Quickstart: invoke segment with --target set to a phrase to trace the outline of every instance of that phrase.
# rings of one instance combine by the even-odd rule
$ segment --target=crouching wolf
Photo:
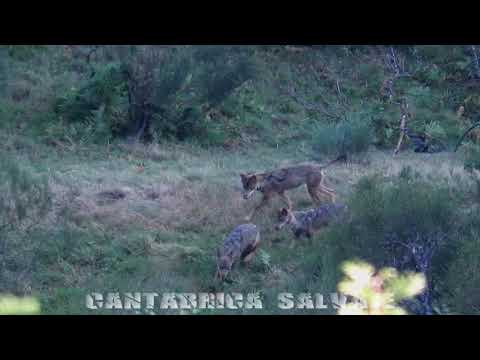
[[[235,263],[239,261],[248,264],[252,259],[260,243],[260,235],[256,226],[252,224],[243,224],[234,229],[225,240],[223,246],[217,249],[217,270],[215,278],[221,281],[223,281],[232,269]]]
[[[343,155],[325,165],[310,164],[294,166],[296,167],[285,168],[263,173],[254,173],[240,174],[243,188],[243,195],[244,199],[248,199],[257,191],[263,193],[263,198],[261,202],[245,220],[250,221],[256,213],[270,201],[273,196],[278,195],[282,198],[287,205],[288,209],[292,209],[292,204],[290,199],[285,193],[285,191],[294,189],[306,184],[310,196],[315,203],[320,204],[322,196],[327,197],[331,202],[335,202],[335,191],[325,186],[325,176],[324,169],[339,161],[345,161],[347,156]]]
[[[329,203],[318,208],[305,211],[294,211],[284,208],[279,211],[278,218],[279,224],[275,227],[278,231],[288,224],[295,236],[292,240],[290,247],[293,247],[295,242],[295,238],[299,238],[303,235],[310,239],[314,233],[322,228],[331,224],[332,222],[337,221],[346,213],[347,207],[345,204],[337,204]]]

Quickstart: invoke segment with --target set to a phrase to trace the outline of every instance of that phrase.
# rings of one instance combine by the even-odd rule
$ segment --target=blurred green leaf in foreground
[[[394,268],[386,268],[376,272],[373,266],[367,263],[360,261],[353,261],[343,263],[342,269],[346,277],[338,286],[338,290],[342,293],[362,300],[362,303],[349,303],[341,307],[338,312],[339,315],[407,315],[406,311],[397,305],[399,301],[415,297],[423,292],[426,286],[426,279],[424,275],[419,273],[409,273],[402,275],[397,272]]]
[[[40,304],[38,300],[32,297],[20,298],[8,295],[9,296],[0,296],[0,315],[36,315],[40,314]]]

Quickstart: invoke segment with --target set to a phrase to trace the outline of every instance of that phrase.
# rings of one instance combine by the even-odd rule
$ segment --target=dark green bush
[[[197,57],[200,61],[200,71],[198,75],[197,83],[203,94],[203,101],[207,103],[211,106],[217,106],[223,101],[238,87],[245,82],[255,77],[255,67],[248,53],[242,51],[240,47],[214,46],[201,47],[197,52]]]
[[[70,122],[83,122],[91,113],[91,112],[98,109],[104,101],[107,102],[113,95],[115,85],[111,76],[113,73],[113,68],[109,67],[104,70],[97,74],[97,75],[78,89],[73,88],[68,92],[62,95],[57,101],[55,108],[56,111],[59,116]]]
[[[439,231],[448,232],[454,218],[455,203],[451,198],[447,189],[437,185],[433,185],[422,179],[420,175],[408,167],[402,170],[398,177],[389,182],[377,177],[364,178],[356,186],[350,201],[355,228],[368,237],[372,236],[372,242],[385,241],[385,236],[395,234],[395,237],[406,239],[414,232],[421,234],[435,233]],[[384,251],[379,248],[380,252]]]
[[[480,171],[480,146],[476,145],[472,145],[467,147],[466,148],[466,157],[464,163],[464,165],[465,169],[470,171],[475,170]]]
[[[177,53],[168,64],[169,72],[165,73],[161,69],[157,82],[158,91],[155,106],[158,111],[153,115],[152,128],[162,137],[175,138],[182,141],[192,139],[208,144],[222,144],[226,139],[226,133],[218,124],[207,118],[206,112],[221,105],[238,87],[255,76],[255,66],[248,53],[243,52],[240,47],[224,46],[198,46],[190,49],[185,49],[182,57]],[[165,99],[170,99],[166,104]]]
[[[343,122],[319,126],[314,136],[314,151],[323,155],[356,154],[365,152],[373,142],[374,137],[371,119],[360,114],[349,115]]]
[[[445,187],[426,181],[409,168],[405,168],[398,176],[388,179],[379,175],[362,178],[354,188],[353,194],[347,202],[349,206],[349,215],[342,225],[328,230],[321,236],[322,249],[329,249],[324,255],[317,255],[317,260],[309,263],[320,265],[328,263],[330,269],[321,270],[330,274],[327,278],[321,274],[323,281],[332,281],[334,274],[342,262],[352,259],[363,259],[379,267],[393,266],[400,271],[412,271],[425,273],[430,285],[436,280],[442,279],[445,275],[444,268],[453,258],[450,252],[446,251],[450,243],[454,242],[458,235],[458,229],[456,224],[458,204]]]
[[[446,304],[451,312],[466,315],[480,315],[480,263],[478,255],[480,252],[480,226],[478,209],[472,211],[467,215],[463,225],[463,230],[457,237],[452,260],[447,266],[444,283],[441,294],[442,301]]]
[[[68,92],[57,101],[56,109],[59,117],[70,123],[79,123],[86,124],[85,130],[94,141],[119,136],[131,136],[144,138],[151,140],[155,136],[159,138],[170,138],[182,141],[192,139],[213,144],[223,142],[225,135],[217,123],[214,129],[206,115],[214,108],[218,107],[241,85],[255,76],[255,65],[250,54],[241,47],[229,46],[189,46],[165,48],[153,46],[113,47],[110,54],[111,62],[103,65],[98,65],[94,76],[84,81],[84,85]]]
[[[81,124],[79,133],[77,135],[75,140],[79,140],[84,135],[94,142],[106,142],[111,138],[120,134],[126,125],[128,108],[127,107],[125,85],[121,70],[119,66],[115,64],[109,64],[98,69],[93,77],[85,81],[84,85],[77,89],[73,88],[57,100],[55,107],[56,113],[60,120],[67,124]]]

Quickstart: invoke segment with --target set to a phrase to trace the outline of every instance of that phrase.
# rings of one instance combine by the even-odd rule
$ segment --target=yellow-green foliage
[[[0,296],[0,315],[36,315],[40,314],[41,310],[40,303],[36,298],[30,297],[21,298],[9,295],[7,296]]]
[[[86,56],[93,47],[77,46],[74,57],[65,56],[64,46],[28,47],[0,47],[0,230],[0,293],[38,294],[43,314],[85,313],[84,294],[93,289],[192,291],[259,291],[274,303],[278,292],[331,292],[340,281],[338,267],[346,260],[359,257],[379,268],[392,265],[399,271],[423,271],[433,289],[420,297],[432,296],[434,308],[444,305],[458,313],[478,313],[480,303],[478,261],[480,224],[477,220],[478,194],[474,177],[462,168],[480,169],[480,149],[467,143],[476,139],[470,136],[458,153],[414,154],[404,150],[392,159],[393,147],[398,143],[402,99],[407,101],[412,116],[407,125],[414,131],[425,132],[450,146],[480,113],[480,93],[472,76],[473,62],[467,46],[394,46],[404,76],[393,81],[391,94],[380,89],[395,74],[386,62],[391,47],[347,46],[317,46],[315,50],[292,51],[280,46],[199,46],[137,47],[137,52],[121,55],[114,52],[136,47],[100,46],[87,63]],[[350,207],[350,217],[340,226],[328,227],[309,242],[299,241],[295,252],[287,248],[291,234],[271,231],[281,201],[278,197],[254,220],[262,230],[262,248],[251,267],[234,271],[236,283],[213,289],[214,249],[260,198],[247,202],[240,195],[239,172],[271,170],[313,160],[323,164],[341,150],[361,155],[329,168],[326,181]],[[367,291],[371,302],[392,299],[393,304],[412,292],[403,275],[370,269],[365,276],[382,280],[391,297]],[[134,130],[128,126],[145,115],[151,121],[144,138],[157,144],[115,144]],[[307,192],[300,188],[289,193],[296,209],[313,207]],[[416,249],[435,249],[426,272],[420,269]],[[113,193],[125,190],[121,198],[106,201],[100,194]],[[464,108],[461,118],[456,114],[461,104]],[[395,290],[395,283],[403,286],[408,290]],[[211,145],[226,145],[226,151]],[[377,152],[372,143],[385,149]]]
[[[395,268],[385,268],[377,272],[375,271],[374,267],[367,263],[359,261],[352,261],[343,263],[342,269],[346,276],[344,280],[338,285],[338,290],[342,293],[349,295],[361,300],[361,303],[350,303],[342,307],[338,311],[339,315],[406,315],[407,313],[404,309],[397,305],[399,301],[415,297],[424,291],[426,284],[426,279],[423,274],[415,273],[399,274]]]

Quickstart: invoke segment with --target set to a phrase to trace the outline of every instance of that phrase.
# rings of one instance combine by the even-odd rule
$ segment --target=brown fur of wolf
[[[216,253],[217,261],[217,271],[214,278],[223,282],[232,269],[236,262],[240,262],[247,264],[252,260],[260,243],[260,234],[255,224],[244,224],[237,227],[226,237],[222,247],[218,248]]]
[[[347,205],[343,203],[337,203],[335,204],[325,204],[317,208],[304,211],[295,211],[285,208],[281,209],[278,214],[278,223],[275,229],[280,230],[286,226],[290,227],[296,239],[305,236],[310,240],[315,233],[328,226],[335,221],[341,221],[347,210]],[[290,245],[291,249],[295,244],[295,240],[293,237]]]
[[[288,209],[292,209],[292,204],[290,199],[285,192],[299,187],[306,184],[308,192],[314,203],[321,204],[321,197],[327,197],[331,202],[335,202],[335,191],[325,186],[325,176],[324,169],[337,162],[346,160],[346,155],[341,156],[325,165],[311,164],[301,165],[285,168],[263,173],[254,173],[240,174],[243,188],[243,197],[246,199],[250,198],[257,190],[263,193],[263,198],[261,202],[246,218],[248,222],[259,210],[268,204],[273,197],[277,195],[281,197],[287,205]]]

